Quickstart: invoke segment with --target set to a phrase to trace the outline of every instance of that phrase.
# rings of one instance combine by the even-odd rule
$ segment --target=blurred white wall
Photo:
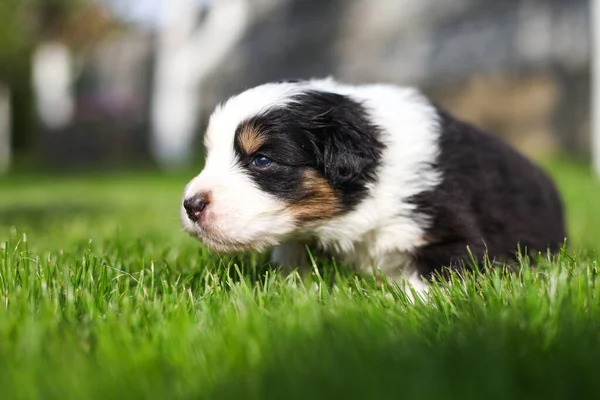
[[[46,127],[52,129],[59,129],[65,127],[72,121],[74,112],[73,79],[73,69],[70,49],[64,44],[57,42],[47,42],[38,46],[34,53],[33,60],[33,82],[36,98],[36,106],[39,118]]]

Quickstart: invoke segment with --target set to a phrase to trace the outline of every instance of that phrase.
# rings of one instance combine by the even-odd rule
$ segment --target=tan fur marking
[[[289,206],[289,209],[298,221],[305,222],[328,219],[333,217],[341,211],[340,200],[339,196],[326,179],[318,175],[317,171],[311,170],[306,170],[303,175],[303,185],[307,194],[305,198]]]
[[[258,127],[251,125],[244,125],[240,132],[237,140],[244,152],[248,155],[255,153],[260,147],[264,143],[264,138],[260,131]]]
[[[431,233],[425,233],[422,235],[421,242],[422,240],[422,245],[431,244],[436,242],[436,237]]]

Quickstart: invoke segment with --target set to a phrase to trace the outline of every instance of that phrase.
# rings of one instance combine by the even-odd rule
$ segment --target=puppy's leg
[[[310,259],[305,245],[301,243],[286,243],[274,248],[271,255],[271,264],[275,267],[280,268],[284,273],[288,274],[296,268],[302,276],[310,270]]]
[[[477,244],[477,241],[461,241],[434,243],[423,246],[416,250],[414,262],[416,269],[422,276],[431,276],[436,273],[440,273],[443,277],[451,270],[458,272],[462,272],[465,268],[470,269],[472,260],[478,263],[483,262],[486,252],[485,246]]]
[[[426,283],[422,278],[418,271],[415,267],[413,262],[410,262],[402,266],[396,266],[392,268],[388,267],[382,270],[387,279],[397,283],[402,290],[404,290],[410,301],[414,303],[414,297],[413,292],[424,301],[428,292],[428,287]]]

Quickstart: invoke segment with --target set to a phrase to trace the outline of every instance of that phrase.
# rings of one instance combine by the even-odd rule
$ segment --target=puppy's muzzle
[[[206,209],[210,202],[210,198],[209,193],[201,193],[185,199],[183,203],[183,206],[189,219],[196,224],[201,219],[202,215]]]

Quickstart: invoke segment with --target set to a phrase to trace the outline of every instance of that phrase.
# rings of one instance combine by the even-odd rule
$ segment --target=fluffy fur
[[[353,86],[327,79],[268,83],[245,91],[217,107],[210,119],[205,136],[206,164],[202,172],[187,185],[181,210],[183,228],[216,252],[261,251],[273,247],[272,260],[274,264],[292,268],[305,266],[308,260],[305,246],[309,244],[365,271],[380,271],[395,279],[407,279],[417,290],[424,289],[423,280],[447,268],[463,268],[470,252],[480,261],[487,254],[491,259],[508,260],[513,258],[519,245],[531,251],[557,250],[565,238],[562,203],[553,183],[542,171],[500,140],[450,116],[414,89],[380,84]]]

